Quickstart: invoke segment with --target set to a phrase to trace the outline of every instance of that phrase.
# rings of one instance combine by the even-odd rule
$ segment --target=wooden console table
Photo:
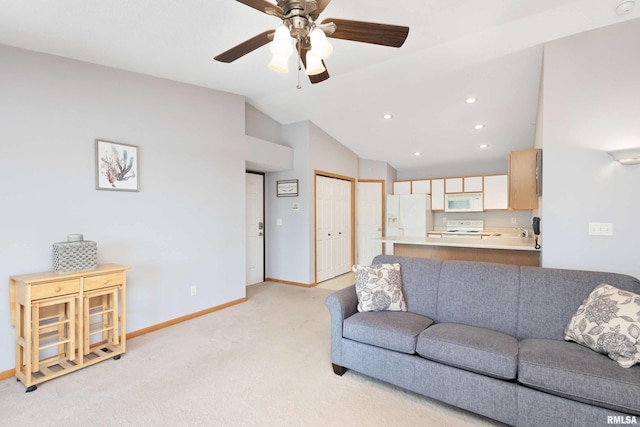
[[[109,358],[119,359],[126,349],[126,266],[105,263],[94,270],[70,273],[46,272],[13,276],[9,279],[11,323],[16,328],[16,358],[15,375],[27,388],[27,392],[35,390],[38,384],[96,363]]]

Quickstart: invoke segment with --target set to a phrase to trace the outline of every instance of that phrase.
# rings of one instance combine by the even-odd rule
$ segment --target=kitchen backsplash
[[[446,228],[446,220],[461,220],[465,219],[476,220],[484,220],[484,225],[485,229],[490,228],[513,228],[518,227],[531,228],[532,211],[496,211],[474,212],[464,213],[442,212],[434,212],[434,228],[437,230]],[[511,222],[514,217],[515,223]]]

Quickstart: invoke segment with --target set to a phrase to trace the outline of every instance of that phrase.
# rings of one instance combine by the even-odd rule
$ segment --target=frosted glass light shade
[[[311,49],[316,57],[320,59],[325,59],[331,55],[333,48],[329,43],[324,32],[320,28],[315,28],[310,35]]]
[[[306,57],[306,69],[305,73],[308,75],[316,75],[324,72],[326,68],[324,66],[321,59],[317,58],[311,51],[308,51]]]
[[[287,57],[291,55],[293,51],[291,40],[291,35],[289,29],[284,25],[280,25],[275,31],[274,38],[270,45],[270,50],[272,54],[283,57]]]
[[[288,73],[288,56],[280,56],[274,54],[271,61],[267,66],[272,70],[281,73]]]
[[[613,158],[622,164],[627,165],[640,164],[640,148],[632,148],[626,149],[613,151],[609,153]]]

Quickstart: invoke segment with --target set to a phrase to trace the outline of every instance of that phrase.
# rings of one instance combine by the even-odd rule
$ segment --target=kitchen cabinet
[[[125,352],[126,338],[126,280],[125,271],[129,267],[113,264],[97,265],[96,270],[68,273],[47,272],[13,276],[9,280],[11,322],[16,331],[15,347],[16,357],[15,376],[27,387],[27,391],[34,391],[38,384],[110,358],[118,359]]]
[[[444,201],[445,187],[445,179],[431,179],[431,207],[433,211],[439,210],[443,212],[445,205]]]
[[[412,181],[411,186],[412,190],[412,194],[430,194],[431,192],[431,180],[414,180],[416,181]]]
[[[393,183],[393,194],[398,195],[407,194],[411,194],[411,181],[397,181]]]
[[[449,194],[450,193],[461,193],[463,190],[463,178],[459,177],[455,178],[446,178],[445,181],[445,193]]]
[[[463,186],[464,184],[463,191],[466,192],[483,192],[483,176],[475,176],[473,177],[463,177]]]
[[[538,208],[537,180],[539,171],[538,169],[540,150],[534,149],[526,150],[512,151],[509,156],[508,168],[509,184],[509,197],[508,201],[509,209],[518,210],[529,210]]]
[[[508,175],[493,175],[484,177],[484,210],[497,210],[499,209],[504,210],[508,209]]]

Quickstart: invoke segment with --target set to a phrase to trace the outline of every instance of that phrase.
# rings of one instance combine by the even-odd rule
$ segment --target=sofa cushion
[[[440,323],[432,326],[421,333],[417,341],[416,352],[422,357],[449,365],[501,379],[515,379],[516,375],[518,351],[518,343],[515,338],[503,333],[473,326],[451,323]]]
[[[594,288],[600,284],[607,283],[622,289],[636,293],[640,293],[640,282],[635,278],[622,274],[590,271],[558,269],[538,267],[523,267],[521,269],[520,284],[520,302],[517,321],[518,331],[514,336],[520,340],[530,338],[563,340],[565,328],[578,307]]]
[[[355,287],[358,299],[358,311],[362,312],[377,311],[407,311],[406,305],[402,290],[402,279],[400,271],[400,264],[395,263],[393,264],[377,264],[368,266],[356,265],[352,268],[355,273]]]
[[[438,323],[454,323],[472,325],[504,333],[516,337],[519,297],[519,267],[514,265],[459,261],[445,261],[442,266],[438,291],[437,315],[433,319]]]
[[[626,413],[640,415],[640,365],[627,369],[621,368],[618,364],[605,356],[575,343],[555,340],[539,339],[526,339],[520,342],[518,372],[518,382],[533,388],[574,400]]]
[[[352,340],[409,354],[414,354],[418,335],[433,323],[433,319],[408,312],[399,312],[386,311],[382,312],[369,312],[357,313],[344,320],[343,336]]]
[[[629,368],[640,361],[640,295],[621,290],[608,284],[601,284],[594,289],[584,301],[570,321],[565,330],[565,339],[574,341],[602,354],[606,354],[624,368]]]
[[[377,255],[372,262],[373,264],[388,263],[398,263],[401,265],[402,277],[402,289],[408,311],[434,319],[436,319],[439,280],[443,261],[430,259],[405,257],[386,255]]]

